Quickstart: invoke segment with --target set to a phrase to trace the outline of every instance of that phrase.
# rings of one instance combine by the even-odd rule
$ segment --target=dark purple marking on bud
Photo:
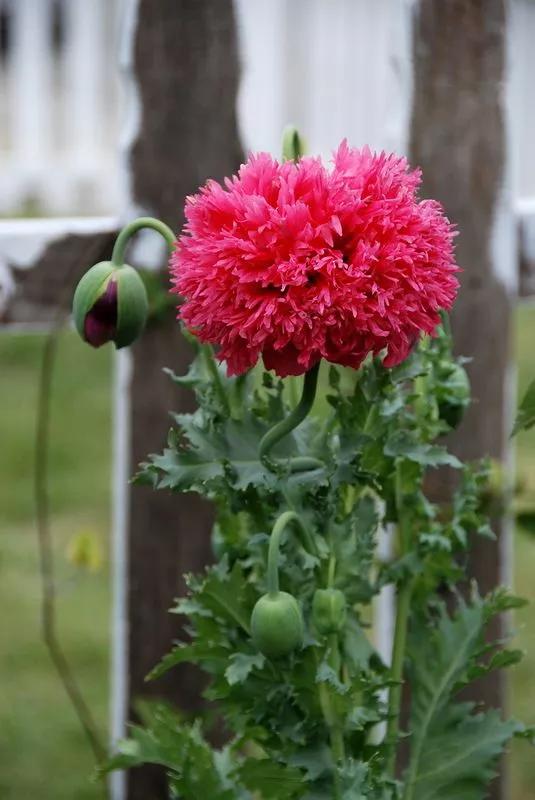
[[[114,280],[110,280],[105,291],[97,300],[90,310],[86,315],[84,323],[84,338],[91,345],[96,348],[100,347],[110,341],[114,340],[117,332],[118,312],[118,303],[117,282]]]

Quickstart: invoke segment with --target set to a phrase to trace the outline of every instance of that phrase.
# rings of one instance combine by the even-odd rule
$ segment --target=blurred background
[[[120,144],[131,111],[118,66],[133,3],[116,0],[0,0],[0,215],[4,221],[36,217],[121,216],[127,203]],[[242,74],[238,102],[238,121],[244,148],[278,152],[283,124],[292,120],[304,133],[311,152],[326,155],[346,136],[352,145],[406,151],[411,95],[411,0],[235,0]],[[40,639],[39,617],[40,589],[32,487],[38,378],[44,335],[28,326],[2,328],[0,315],[0,609],[0,800],[101,798],[101,790],[91,779],[93,759]],[[70,332],[62,334],[52,390],[50,454],[51,508],[57,566],[60,635],[102,731],[108,728],[110,641],[110,538],[113,354],[107,349],[92,353]],[[535,68],[535,1],[513,0],[509,3],[507,80],[504,85],[509,121],[504,186],[512,207],[521,215],[535,203],[535,108],[532,85]],[[534,600],[535,546],[535,431],[520,436],[515,446],[514,539],[514,589]],[[530,607],[516,615],[516,645],[528,652],[525,661],[512,673],[511,708],[528,723],[535,724],[535,615]],[[527,300],[514,306],[514,382],[520,395],[535,374],[535,311]],[[513,800],[535,800],[535,759],[526,744],[518,743],[512,753]],[[9,280],[0,238],[0,290]],[[184,198],[176,197],[178,222]]]

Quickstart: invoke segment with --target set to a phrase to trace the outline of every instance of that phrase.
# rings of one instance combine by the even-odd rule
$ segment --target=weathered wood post
[[[468,366],[475,401],[458,431],[451,438],[451,447],[464,461],[489,455],[503,465],[509,460],[508,438],[511,430],[510,360],[512,309],[517,293],[517,258],[514,219],[508,167],[506,81],[507,0],[420,0],[414,8],[414,87],[410,153],[412,161],[423,168],[425,194],[441,200],[450,219],[458,225],[457,257],[464,271],[461,277],[462,288],[452,317],[456,352],[475,359]],[[484,593],[500,582],[510,583],[510,534],[505,516],[495,519],[496,542],[474,539],[470,570]],[[503,676],[498,672],[484,678],[476,688],[474,698],[497,708],[507,703]],[[494,800],[506,797],[506,781],[502,770],[500,779],[495,781],[491,795]],[[499,636],[501,621],[493,632]],[[437,491],[449,490],[444,484]]]
[[[209,177],[220,179],[236,170],[241,157],[236,124],[236,96],[238,85],[237,47],[232,0],[211,0],[201,3],[191,0],[138,0],[132,40],[132,74],[139,100],[139,123],[130,148],[132,206],[163,219],[176,231],[181,227],[184,199]],[[211,557],[209,539],[211,511],[195,497],[181,498],[139,487],[131,490],[129,502],[128,590],[128,695],[131,701],[141,697],[164,697],[189,712],[199,708],[201,676],[191,668],[172,673],[152,685],[144,682],[148,672],[178,636],[179,621],[167,612],[174,598],[182,589],[182,573],[201,569]],[[161,369],[165,366],[184,372],[191,355],[179,331],[172,312],[166,322],[151,327],[132,350],[130,394],[131,422],[131,468],[164,445],[169,425],[168,410],[190,406],[191,398],[187,391],[178,391]],[[167,797],[164,777],[158,770],[142,769],[128,775],[127,800]]]

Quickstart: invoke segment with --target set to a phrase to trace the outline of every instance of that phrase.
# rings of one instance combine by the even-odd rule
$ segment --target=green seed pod
[[[100,262],[94,266],[82,277],[75,291],[73,302],[73,316],[76,327],[82,339],[94,347],[98,347],[112,340],[118,349],[132,344],[140,335],[145,325],[148,313],[148,301],[145,286],[139,274],[131,267],[127,265],[117,267],[111,262]]]
[[[282,657],[301,647],[304,640],[304,623],[299,605],[295,598],[287,592],[269,593],[261,597],[257,602],[253,610],[251,618],[251,628],[253,640],[260,651],[266,656],[271,658]]]
[[[330,588],[330,589],[317,589],[313,598],[312,611],[313,621],[316,628],[320,634],[326,635],[339,632],[345,625],[347,614],[346,600],[344,594],[340,590]]]

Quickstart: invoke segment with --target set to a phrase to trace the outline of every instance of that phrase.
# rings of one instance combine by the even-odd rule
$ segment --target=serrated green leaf
[[[321,776],[331,771],[333,767],[333,759],[330,749],[326,743],[315,747],[303,748],[297,753],[291,756],[289,760],[290,765],[305,771],[306,776],[309,781],[315,781]]]
[[[338,770],[341,800],[396,800],[398,795],[396,782],[389,778],[385,770],[380,768],[380,762],[375,764],[349,758]],[[374,771],[373,766],[379,767],[379,771]]]
[[[450,617],[442,605],[439,618],[430,629],[429,624],[414,624],[410,641],[412,709],[411,722],[411,752],[407,780],[413,800],[449,800],[453,797],[459,800],[481,800],[485,795],[487,784],[492,777],[496,758],[515,731],[515,723],[501,723],[496,711],[474,717],[472,704],[452,703],[452,695],[458,688],[466,683],[481,651],[484,630],[490,614],[484,601],[476,599],[470,606],[461,601],[454,615]]]
[[[349,730],[359,731],[364,730],[371,725],[379,722],[383,719],[376,709],[363,707],[356,707],[351,710],[346,719],[346,723]]]
[[[259,792],[264,800],[294,800],[303,796],[306,789],[306,781],[303,773],[297,768],[285,765],[269,759],[254,759],[248,758],[239,768],[235,774],[239,781],[252,791]]]
[[[210,643],[198,642],[196,641],[189,644],[182,643],[174,647],[147,676],[146,680],[153,680],[157,679],[174,667],[183,663],[202,663],[206,668],[215,661],[224,663],[228,662],[229,654],[229,650],[220,646],[211,646]]]
[[[240,565],[236,563],[230,573],[220,567],[210,569],[197,596],[197,600],[202,600],[203,604],[217,614],[232,623],[237,623],[249,636],[250,630],[250,618],[253,602],[250,591],[247,591],[247,585]]]
[[[408,460],[427,467],[449,466],[455,468],[461,468],[462,464],[458,458],[448,452],[445,447],[439,445],[424,443],[419,441],[406,431],[396,431],[389,439],[386,444],[384,452],[391,457],[402,457]]]
[[[207,797],[211,800],[235,800],[239,795],[239,789],[235,788],[227,776],[220,774],[213,751],[203,738],[198,723],[191,726],[183,724],[177,715],[164,705],[158,704],[152,710],[149,726],[146,730],[135,725],[131,730],[131,738],[119,744],[119,751],[108,763],[101,772],[107,772],[117,769],[124,769],[149,763],[163,766],[168,770],[171,787],[185,798]]]
[[[179,427],[170,438],[170,446],[162,454],[150,456],[150,461],[142,465],[135,481],[152,484],[158,488],[182,492],[193,491],[203,494],[211,494],[218,489],[222,491],[227,484],[237,491],[244,491],[251,486],[274,490],[278,480],[277,470],[267,467],[259,458],[259,442],[270,426],[250,413],[244,414],[242,419],[227,418],[215,425],[207,421],[198,411],[196,414],[176,414],[174,418]],[[306,453],[310,427],[305,423],[300,430],[277,445],[277,457],[280,461],[280,471],[284,472],[286,460],[302,452]],[[318,485],[328,477],[322,467],[298,472],[292,472],[287,479],[293,484],[300,483]]]
[[[347,694],[349,690],[349,686],[341,682],[334,669],[329,665],[327,661],[323,661],[319,666],[316,673],[316,683],[326,683],[338,694],[343,695]]]
[[[232,686],[245,681],[253,669],[262,669],[265,663],[265,657],[260,653],[255,654],[239,653],[235,653],[230,656],[230,663],[225,672],[225,676],[230,686]]]
[[[368,669],[370,663],[370,659],[377,654],[361,626],[354,619],[350,619],[347,624],[344,631],[342,643],[343,652],[350,670],[352,674],[358,674],[362,671]]]
[[[486,797],[489,783],[496,775],[497,760],[507,743],[515,734],[519,725],[514,721],[503,722],[498,711],[492,710],[484,714],[466,716],[460,720],[455,712],[459,707],[447,710],[440,722],[440,729],[435,731],[424,741],[421,753],[421,765],[413,784],[413,800],[480,800]]]

